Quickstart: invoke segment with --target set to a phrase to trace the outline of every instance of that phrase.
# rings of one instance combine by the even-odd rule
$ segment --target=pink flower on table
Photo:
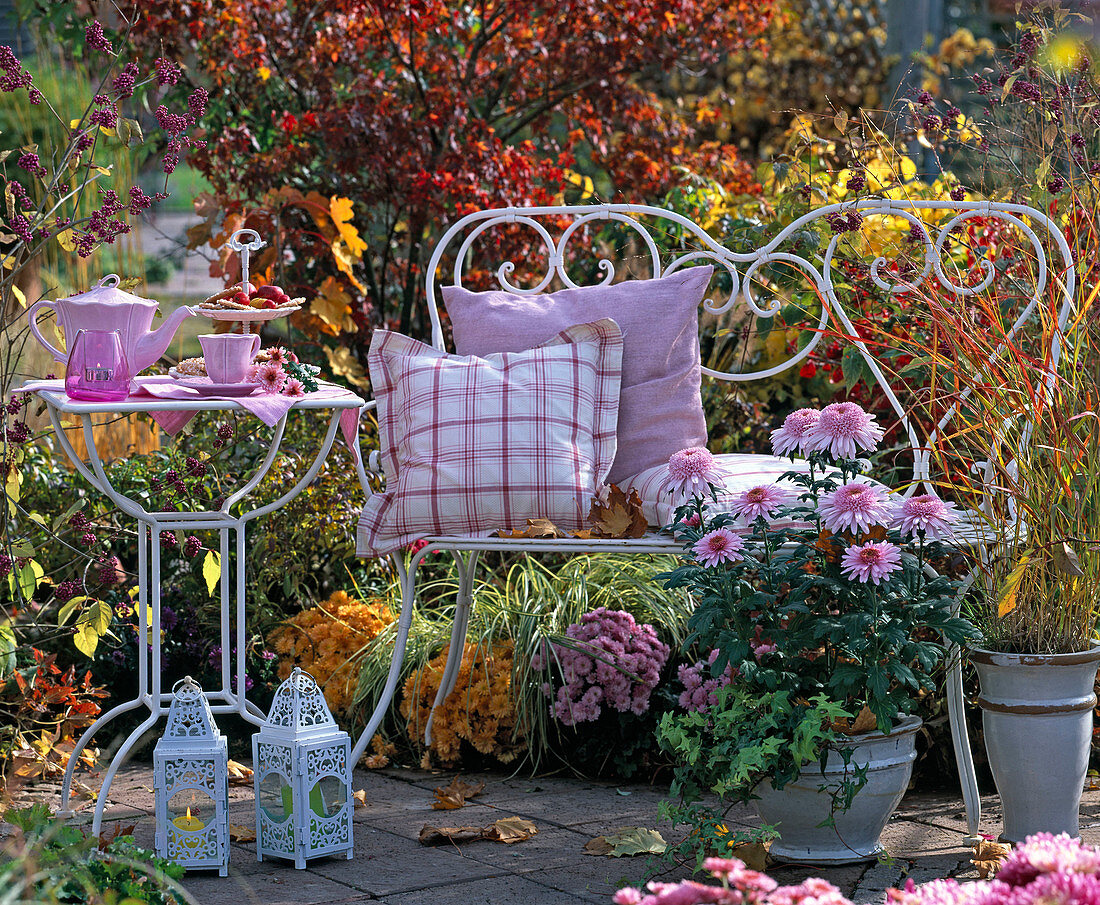
[[[287,375],[281,366],[273,363],[267,363],[257,366],[255,380],[265,392],[274,394],[281,392],[287,381]]]
[[[706,534],[693,545],[696,560],[708,568],[716,566],[723,562],[735,562],[743,559],[741,552],[744,547],[744,540],[739,536],[726,528],[720,528]]]
[[[301,381],[295,378],[288,378],[282,391],[284,395],[297,398],[304,397],[306,393],[304,385]]]
[[[926,494],[911,497],[903,502],[895,516],[895,524],[905,535],[914,535],[922,531],[929,539],[938,540],[951,536],[953,524],[959,520],[958,512],[953,503],[947,502],[932,494]]]
[[[823,497],[818,503],[818,512],[825,527],[833,533],[867,531],[874,525],[888,526],[894,512],[894,503],[884,492],[871,485],[855,481],[844,485]]]
[[[773,431],[771,437],[773,453],[778,456],[796,452],[803,453],[807,451],[805,444],[809,433],[818,421],[820,414],[816,409],[803,408],[787,415],[780,429]]]
[[[787,489],[777,484],[755,486],[737,495],[729,506],[729,512],[750,522],[759,517],[771,518],[782,508],[792,504],[795,496]]]
[[[869,542],[859,546],[854,546],[845,551],[841,563],[841,573],[864,583],[872,583],[877,586],[885,578],[901,568],[901,553],[898,547],[888,542]]]
[[[670,457],[668,467],[668,477],[665,485],[667,490],[683,498],[696,495],[702,496],[706,491],[708,484],[718,485],[721,482],[716,469],[714,456],[705,448],[694,447],[681,450]]]
[[[286,350],[281,347],[276,346],[268,349],[268,362],[282,366],[288,362],[288,355]]]
[[[806,437],[805,451],[827,450],[834,458],[852,459],[856,457],[858,450],[871,451],[884,436],[874,417],[852,402],[828,404],[821,412],[820,416]]]

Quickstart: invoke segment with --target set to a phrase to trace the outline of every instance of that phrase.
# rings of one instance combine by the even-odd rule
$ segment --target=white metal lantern
[[[154,773],[156,828],[156,848],[159,855],[188,868],[217,868],[221,876],[226,876],[229,856],[228,818],[228,758],[226,737],[219,732],[202,688],[188,675],[174,686],[166,730],[154,748]]]
[[[350,737],[337,727],[321,691],[313,677],[297,668],[276,690],[268,718],[253,738],[257,857],[261,862],[265,855],[295,860],[295,868],[304,869],[307,858],[342,853],[349,859],[353,857]]]

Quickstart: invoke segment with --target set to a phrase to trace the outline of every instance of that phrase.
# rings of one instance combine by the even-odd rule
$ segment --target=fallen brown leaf
[[[456,777],[445,787],[437,787],[434,791],[437,800],[432,804],[433,809],[444,810],[458,809],[464,806],[466,801],[478,795],[483,791],[485,786],[484,782],[479,782],[475,784],[470,784]]]
[[[467,826],[439,827],[424,824],[417,838],[421,844],[431,846],[447,843],[455,844],[483,839],[506,844],[513,844],[525,840],[538,833],[535,823],[520,817],[510,817],[500,819],[485,827]]]
[[[770,843],[752,842],[746,842],[734,846],[730,851],[732,857],[739,859],[751,870],[763,871],[768,867],[767,862]]]
[[[257,839],[254,827],[243,825],[229,824],[229,835],[231,840],[244,843],[253,842]]]
[[[485,828],[486,838],[495,841],[507,844],[512,844],[525,840],[538,833],[538,829],[534,823],[522,817],[514,816],[497,820],[489,827]]]
[[[972,864],[977,868],[980,879],[986,879],[995,874],[1000,865],[1007,857],[1011,851],[1011,845],[985,840],[981,840],[973,846]]]
[[[437,827],[425,824],[418,835],[418,841],[423,845],[432,846],[447,843],[460,843],[484,838],[484,828],[473,826]]]
[[[603,835],[589,840],[584,847],[584,852],[586,855],[599,856],[609,856],[614,851],[614,847]]]
[[[250,785],[253,781],[254,771],[248,767],[234,760],[230,759],[227,764],[228,768],[228,777],[230,784]]]
[[[365,790],[358,790],[353,793],[354,806],[355,808],[366,807],[366,795]]]
[[[616,485],[612,484],[608,489],[605,503],[597,498],[592,501],[588,520],[593,524],[592,532],[594,536],[608,538],[640,538],[645,534],[648,527],[646,519],[642,511],[641,500],[636,490],[631,490],[629,496]]]
[[[527,527],[521,530],[509,531],[502,530],[497,532],[497,536],[504,538],[516,539],[527,538],[558,538],[565,537],[567,533],[560,529],[551,521],[547,519],[526,519]]]

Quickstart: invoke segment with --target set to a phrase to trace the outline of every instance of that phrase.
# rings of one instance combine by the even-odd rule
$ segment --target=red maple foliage
[[[274,278],[314,296],[325,277],[338,279],[355,326],[338,328],[301,315],[298,324],[309,332],[356,333],[351,343],[362,351],[374,325],[389,321],[416,333],[422,325],[423,266],[442,225],[472,210],[501,205],[547,204],[580,197],[578,172],[591,176],[594,191],[608,200],[657,200],[688,171],[704,172],[737,193],[754,189],[752,173],[729,145],[697,143],[693,112],[659,100],[647,86],[675,66],[706,67],[731,51],[757,41],[774,12],[774,0],[478,0],[329,0],[307,4],[288,0],[142,0],[132,40],[149,55],[189,60],[189,78],[211,88],[210,112],[204,120],[210,147],[193,158],[214,187],[219,210],[276,232],[280,251],[269,258]],[[340,269],[324,254],[326,221],[311,218],[297,199],[313,192],[322,200],[345,196],[353,201],[354,225],[367,245],[360,259]],[[210,229],[197,231],[192,240],[221,239],[220,222],[211,217]],[[274,197],[271,192],[290,187],[303,195]]]

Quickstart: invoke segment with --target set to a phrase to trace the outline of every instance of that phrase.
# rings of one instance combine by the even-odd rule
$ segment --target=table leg
[[[471,551],[467,560],[459,550],[453,552],[459,575],[459,586],[456,598],[456,606],[447,660],[424,731],[424,741],[426,745],[431,745],[431,730],[436,710],[440,707],[454,688],[461,664],[472,603],[472,588],[479,551]]]

